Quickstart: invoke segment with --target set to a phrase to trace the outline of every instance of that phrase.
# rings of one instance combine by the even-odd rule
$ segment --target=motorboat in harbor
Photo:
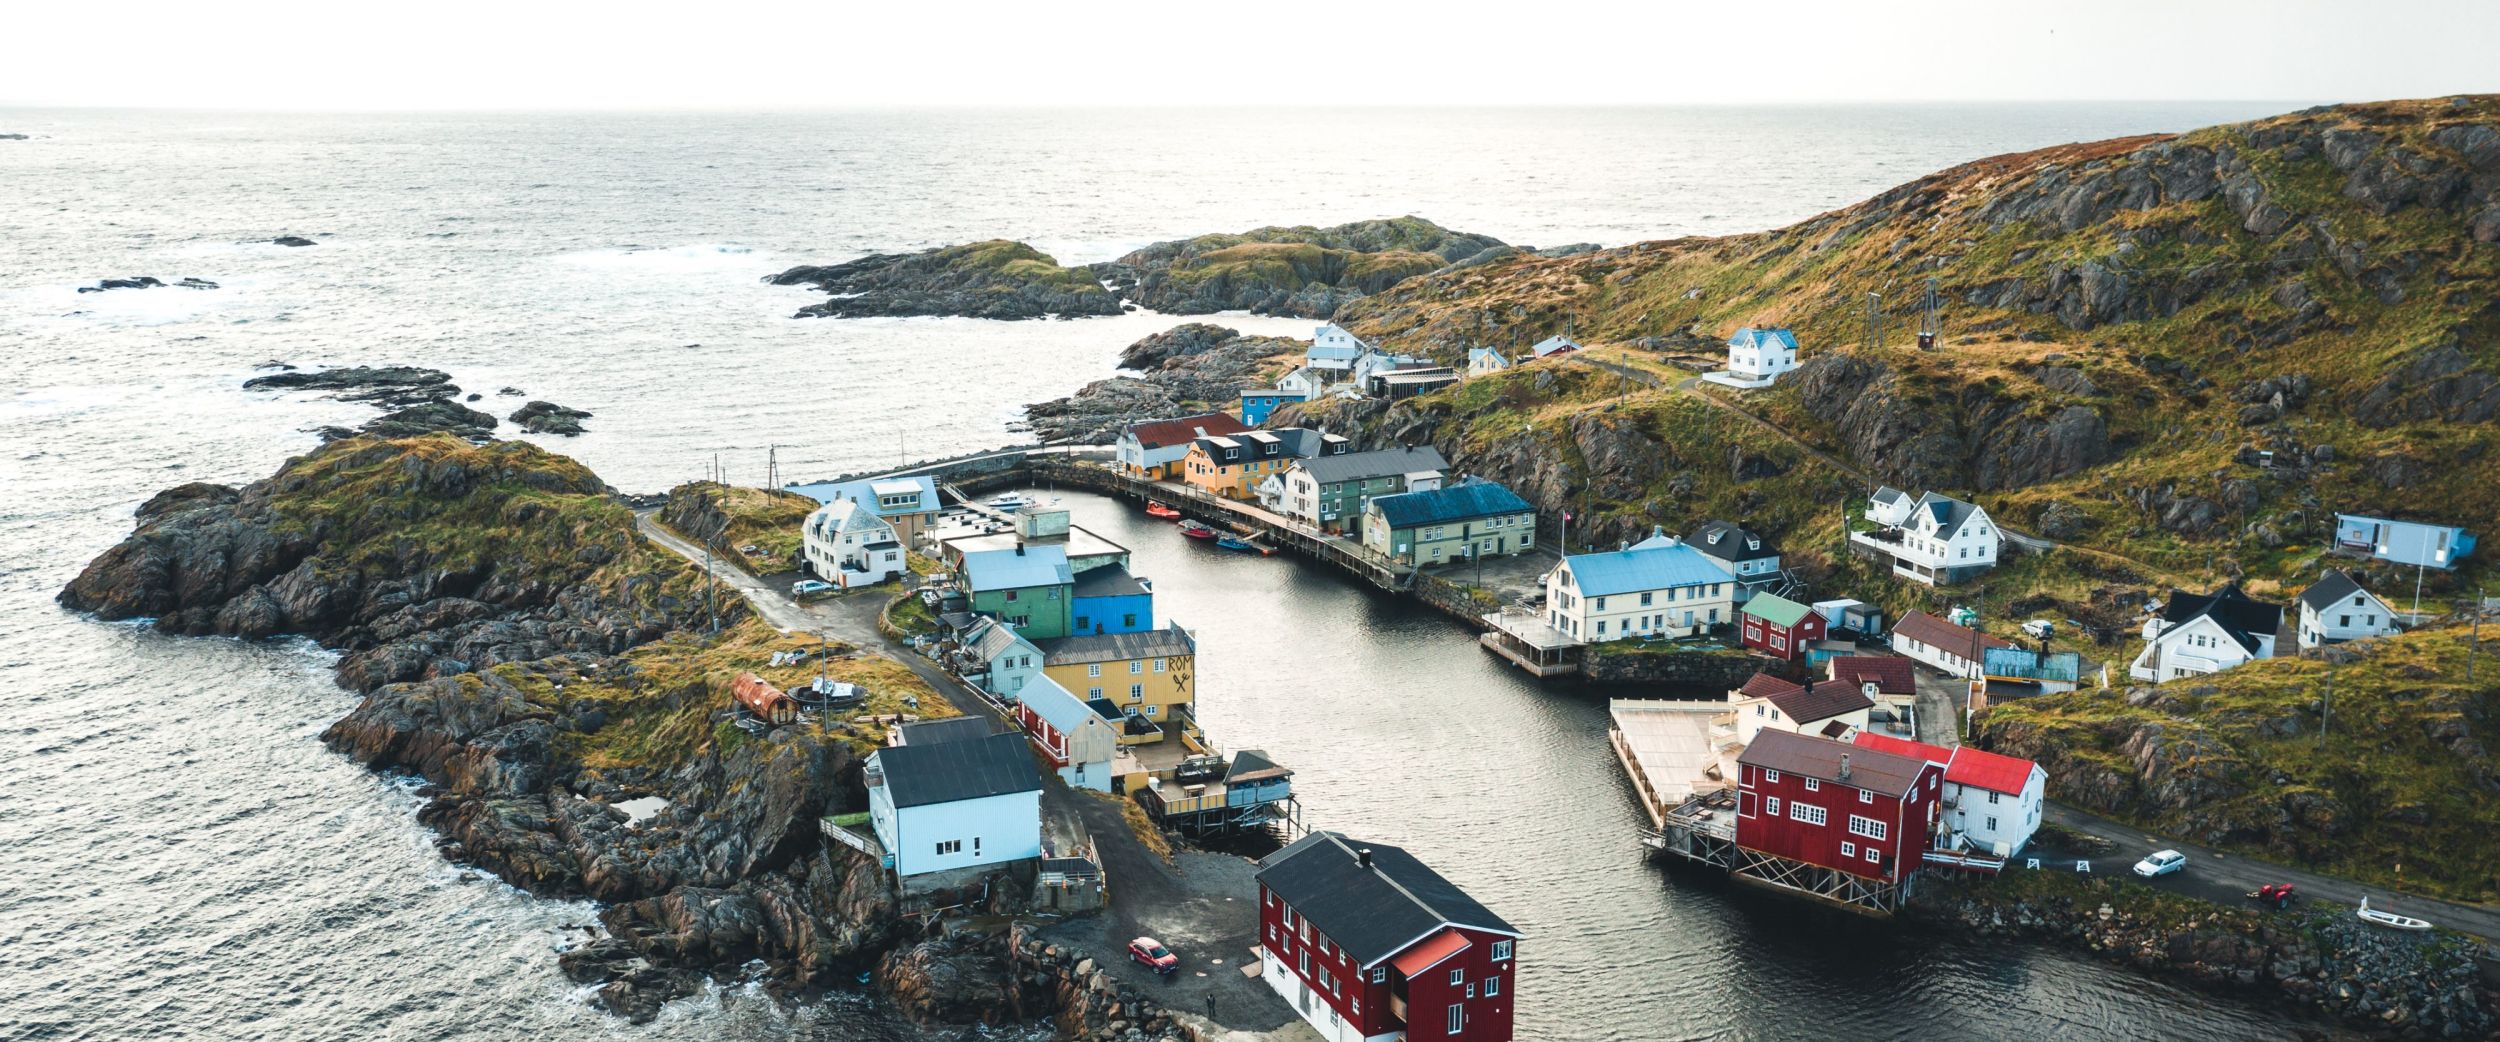
[[[1184,536],[1195,539],[1214,539],[1218,537],[1218,533],[1212,528],[1196,521],[1183,521],[1178,527]]]
[[[1008,513],[1015,513],[1030,505],[1030,501],[1018,494],[1008,493],[985,499],[981,505],[997,511]]]
[[[1181,512],[1174,508],[1159,501],[1149,501],[1144,512],[1151,517],[1167,520],[1177,520],[1182,516]]]

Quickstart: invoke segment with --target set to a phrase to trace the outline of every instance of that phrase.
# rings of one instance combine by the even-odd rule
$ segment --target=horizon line
[[[797,114],[941,111],[1194,111],[1599,110],[1839,108],[1976,105],[2282,105],[2297,106],[2365,104],[2481,96],[2473,94],[2451,94],[2414,98],[2380,98],[2325,102],[2297,99],[2250,97],[1945,98],[1941,97],[1654,101],[1574,103],[1556,102],[1399,102],[1268,104],[1227,102],[1106,104],[1022,102],[910,102],[806,105],[486,106],[277,106],[234,104],[151,104],[21,101],[0,98],[0,110],[32,112],[138,112],[321,115],[452,114]]]

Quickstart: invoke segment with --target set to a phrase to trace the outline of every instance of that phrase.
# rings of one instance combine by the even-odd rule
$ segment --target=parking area
[[[1448,581],[1490,590],[1505,604],[1543,593],[1543,577],[1559,563],[1552,553],[1540,550],[1518,555],[1484,558],[1479,561],[1464,560],[1419,568],[1418,572]]]

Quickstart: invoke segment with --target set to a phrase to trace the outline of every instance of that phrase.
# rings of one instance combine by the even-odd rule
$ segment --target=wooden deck
[[[1228,529],[1266,546],[1289,550],[1352,572],[1384,590],[1405,591],[1413,582],[1413,573],[1343,537],[1331,536],[1296,519],[1269,511],[1255,503],[1215,496],[1180,483],[1151,481],[1124,474],[1108,466],[1061,459],[1037,459],[1027,462],[1030,475],[1035,479],[1107,493],[1140,502],[1158,501],[1182,511],[1183,515]]]

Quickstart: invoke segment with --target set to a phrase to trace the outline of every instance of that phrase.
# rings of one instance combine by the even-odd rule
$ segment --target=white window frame
[[[1851,814],[1847,830],[1852,834],[1882,842],[1888,838],[1888,823],[1879,820]]]
[[[1792,801],[1789,805],[1789,815],[1791,820],[1818,827],[1828,824],[1828,811],[1819,805],[1797,803]]]

